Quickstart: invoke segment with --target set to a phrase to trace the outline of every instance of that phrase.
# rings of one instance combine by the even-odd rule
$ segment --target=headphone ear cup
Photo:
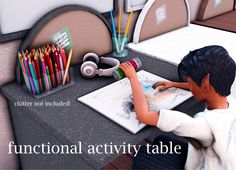
[[[96,74],[97,69],[98,71],[98,67],[94,62],[90,61],[87,61],[85,62],[81,65],[81,66],[80,70],[82,75],[87,78],[93,78]]]
[[[95,62],[93,63],[99,64],[100,59],[99,58],[97,54],[93,53],[87,53],[83,58],[83,62],[90,61]]]

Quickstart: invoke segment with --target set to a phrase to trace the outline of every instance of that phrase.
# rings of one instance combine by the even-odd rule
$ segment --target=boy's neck
[[[208,98],[206,102],[207,102],[207,108],[208,110],[221,109],[226,109],[230,106],[228,106],[227,97],[223,96],[220,96],[217,94],[213,95],[212,95],[209,97]]]

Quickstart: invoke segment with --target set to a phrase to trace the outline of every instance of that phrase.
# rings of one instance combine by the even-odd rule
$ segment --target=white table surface
[[[178,29],[168,33],[163,34],[137,44],[131,43],[129,44],[129,48],[130,48],[141,53],[146,54],[152,57],[158,58],[176,65],[180,63],[182,58],[186,55],[191,51],[209,45],[220,45],[224,47],[229,53],[232,58],[236,61],[236,33],[233,33],[216,29],[190,24],[189,26]]]

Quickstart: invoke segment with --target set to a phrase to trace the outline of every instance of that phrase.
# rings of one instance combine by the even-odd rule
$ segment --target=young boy
[[[147,100],[146,100],[135,71],[131,64],[127,63],[120,64],[120,67],[130,81],[133,95],[135,110],[139,121],[145,124],[156,126],[161,130],[167,132],[172,132],[179,136],[194,138],[200,142],[202,147],[199,151],[190,144],[189,143],[187,161],[185,165],[185,169],[229,169],[236,170],[236,100],[229,96],[231,92],[231,85],[234,83],[236,66],[234,61],[223,47],[219,46],[207,46],[193,51],[183,58],[181,62],[178,66],[179,78],[187,81],[187,83],[167,82],[160,82],[155,84],[154,88],[160,85],[164,85],[163,90],[172,87],[177,87],[190,90],[197,101],[205,101],[207,105],[207,109],[203,112],[199,113],[193,118],[181,112],[168,110],[161,110],[158,112],[149,111],[148,105],[154,105]]]

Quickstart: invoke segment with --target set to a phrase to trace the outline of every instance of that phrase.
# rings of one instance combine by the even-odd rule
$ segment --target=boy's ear
[[[210,89],[210,79],[209,81],[210,76],[208,73],[203,79],[201,83],[201,88],[204,93],[207,93]]]

